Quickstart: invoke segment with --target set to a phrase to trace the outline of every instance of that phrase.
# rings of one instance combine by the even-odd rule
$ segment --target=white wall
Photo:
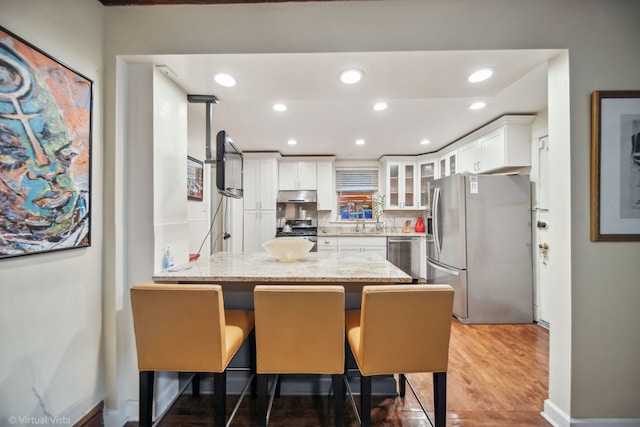
[[[0,25],[28,41],[73,69],[94,81],[93,95],[91,247],[0,260],[0,425],[9,425],[11,417],[40,417],[57,416],[73,424],[104,399],[104,360],[102,350],[102,290],[103,194],[102,81],[103,8],[96,2],[81,0],[38,1],[4,0],[0,4]]]

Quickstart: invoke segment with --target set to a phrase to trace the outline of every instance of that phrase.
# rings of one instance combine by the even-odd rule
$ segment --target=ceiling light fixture
[[[428,139],[424,139],[420,141],[421,146],[422,145],[426,145],[431,143],[432,142]]]
[[[483,108],[487,105],[486,104],[485,102],[476,102],[469,106],[469,109],[474,110],[478,110]]]
[[[346,84],[354,84],[360,81],[364,74],[361,70],[357,69],[349,69],[340,73],[339,77],[342,82]]]
[[[298,142],[294,139],[290,139],[286,142],[290,145],[296,145],[297,143]]]
[[[224,73],[219,73],[214,76],[214,80],[220,85],[226,87],[231,87],[235,86],[236,82],[235,78],[228,74]]]
[[[468,77],[468,81],[472,83],[475,83],[483,81],[488,79],[492,76],[494,72],[493,69],[489,68],[484,68],[486,69],[481,69],[473,73]]]
[[[361,139],[359,139],[355,141],[355,144],[358,145],[363,145],[365,144],[365,140]]]
[[[276,111],[279,112],[283,112],[287,110],[287,106],[285,104],[281,103],[275,103],[272,108]]]
[[[374,104],[373,109],[376,111],[382,111],[387,109],[388,105],[387,103],[383,102],[376,102],[378,103]]]

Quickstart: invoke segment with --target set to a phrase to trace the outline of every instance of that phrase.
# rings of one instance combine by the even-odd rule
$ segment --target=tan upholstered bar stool
[[[214,396],[215,426],[224,426],[226,417],[226,372],[228,364],[246,339],[251,335],[253,342],[254,316],[251,310],[225,310],[221,285],[190,285],[151,284],[147,285],[136,285],[130,290],[140,377],[140,427],[150,427],[152,423],[152,408],[154,388],[154,376],[156,371],[192,372],[197,373],[214,373]],[[255,342],[250,345],[252,365],[255,361]],[[253,377],[251,374],[238,401],[237,407]],[[194,386],[194,394],[198,393]]]
[[[361,374],[361,426],[371,426],[371,375],[400,374],[400,395],[405,396],[405,373],[433,372],[434,382],[435,427],[444,427],[446,420],[446,377],[454,291],[449,285],[378,285],[363,287],[361,310],[348,310],[345,317],[347,340]],[[419,404],[428,417],[425,407],[416,394]],[[410,388],[415,391],[409,382]]]
[[[336,426],[343,426],[343,402],[344,386],[343,382],[345,341],[344,320],[345,294],[343,286],[303,285],[257,285],[254,290],[254,307],[256,323],[256,347],[258,386],[258,425],[267,426],[272,398],[267,405],[268,384],[267,379],[268,374],[332,374],[332,383]],[[276,376],[272,389],[275,389],[278,380]]]

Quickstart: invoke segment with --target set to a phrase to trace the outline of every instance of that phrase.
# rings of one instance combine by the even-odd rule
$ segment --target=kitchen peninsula
[[[345,305],[347,309],[360,307],[362,286],[366,285],[404,283],[411,283],[411,277],[378,254],[357,254],[330,252],[309,252],[296,262],[280,262],[266,252],[249,252],[245,253],[220,252],[168,270],[163,270],[152,277],[156,283],[185,283],[196,284],[213,283],[221,285],[224,293],[225,307],[233,309],[253,309],[253,289],[256,284],[336,284],[345,286]],[[323,376],[311,379],[307,377],[288,376],[281,381],[282,394],[313,394],[329,391],[330,377]],[[397,388],[393,376],[378,376],[372,386],[375,394],[394,395]],[[239,392],[244,380],[241,372],[229,372],[228,389],[230,393]],[[248,351],[244,345],[229,366],[236,368],[248,366]],[[356,369],[355,362],[351,359],[348,365],[350,369]],[[352,388],[358,389],[358,383],[354,382]],[[206,390],[208,384],[202,384]]]
[[[377,254],[356,254],[329,252],[314,252],[308,253],[298,261],[290,262],[280,262],[265,252],[236,253],[232,252],[218,252],[208,257],[200,258],[187,264],[157,273],[153,278],[156,283],[214,283],[222,285],[225,293],[225,305],[229,308],[253,308],[252,297],[253,287],[257,284],[309,284],[318,283],[343,285],[345,288],[348,308],[359,307],[360,290],[365,284],[411,283],[411,277]]]

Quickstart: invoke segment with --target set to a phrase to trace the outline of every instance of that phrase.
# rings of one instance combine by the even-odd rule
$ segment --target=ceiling
[[[153,63],[188,94],[216,95],[220,102],[212,107],[212,128],[214,133],[225,128],[242,151],[278,151],[283,155],[332,155],[345,159],[376,159],[385,154],[410,155],[434,152],[502,115],[536,113],[547,107],[547,61],[557,54],[556,50],[505,50],[498,51],[379,52],[274,54],[241,54],[126,56],[125,61],[133,63]],[[339,81],[338,74],[351,66],[364,71],[364,77],[358,84],[346,85]],[[493,77],[485,82],[472,84],[466,81],[470,73],[483,66],[495,69]],[[205,127],[206,104],[189,104],[189,118],[199,120]],[[237,83],[233,88],[223,87],[214,82],[213,75],[222,72],[233,75]],[[484,101],[487,105],[484,109],[472,111],[468,107],[475,101]],[[372,107],[376,101],[385,101],[389,107],[383,111],[374,111]],[[277,112],[271,108],[277,101],[287,105],[287,111]],[[356,139],[365,139],[365,145],[355,145]],[[432,142],[427,145],[419,144],[424,138]],[[296,139],[297,145],[288,145],[290,139]]]
[[[340,159],[376,159],[385,154],[412,155],[435,152],[504,114],[526,114],[539,112],[547,108],[547,63],[559,50],[487,50],[483,51],[379,52],[266,54],[158,55],[128,56],[122,58],[131,63],[153,63],[188,94],[214,95],[221,101],[212,107],[212,131],[225,129],[242,151],[278,151],[283,155],[334,155]],[[124,5],[274,3],[289,0],[99,0],[107,6]],[[348,68],[356,68],[364,71],[364,78],[358,84],[346,85],[339,81],[338,74]],[[493,78],[480,83],[470,84],[466,78],[475,70],[488,67],[494,70]],[[204,135],[206,105],[192,102],[189,106],[189,119],[202,122]],[[217,85],[212,78],[216,73],[229,73],[236,79],[237,85],[230,88]],[[373,104],[383,100],[389,107],[383,111],[373,111]],[[468,106],[477,101],[486,102],[486,108],[471,111]],[[288,106],[285,112],[276,112],[271,108],[278,101]],[[354,143],[359,139],[366,141],[361,146]],[[298,141],[294,146],[287,143],[292,139]],[[419,142],[426,139],[431,143],[424,145]],[[334,1],[330,0],[301,0],[306,1]]]

